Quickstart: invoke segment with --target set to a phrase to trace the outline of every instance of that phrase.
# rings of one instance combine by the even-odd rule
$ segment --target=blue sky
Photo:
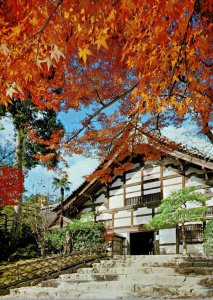
[[[194,147],[198,149],[205,154],[213,156],[213,146],[207,141],[197,135],[196,126],[192,123],[185,123],[183,127],[175,128],[173,126],[169,126],[162,131],[163,135],[177,142],[181,142],[189,148]],[[31,170],[25,180],[25,186],[28,195],[40,193],[53,196],[55,199],[58,195],[58,192],[53,190],[52,183],[52,179],[58,175],[55,172],[46,170],[43,166],[38,166]],[[87,158],[81,155],[75,155],[66,159],[69,164],[69,168],[66,169],[71,184],[69,193],[67,192],[66,196],[74,190],[84,181],[83,176],[90,174],[99,164],[98,158],[94,159]],[[66,131],[69,132],[74,128],[79,128],[81,119],[85,116],[85,112],[77,112],[71,111],[67,113],[60,113],[59,118],[64,125]],[[8,141],[14,143],[15,137],[14,127],[9,117],[0,120],[0,129],[2,125],[5,129],[0,131],[0,142],[2,146]]]

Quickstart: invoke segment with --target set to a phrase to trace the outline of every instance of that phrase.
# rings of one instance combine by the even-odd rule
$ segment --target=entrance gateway
[[[154,248],[154,231],[146,231],[144,232],[138,232],[130,233],[130,254],[133,255],[146,255],[153,254]]]

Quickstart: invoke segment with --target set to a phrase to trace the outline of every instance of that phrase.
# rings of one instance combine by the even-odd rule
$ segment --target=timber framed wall
[[[164,158],[160,161],[152,161],[135,163],[133,168],[126,172],[115,177],[110,184],[104,185],[93,194],[91,199],[88,199],[79,209],[80,214],[88,211],[95,210],[97,214],[96,220],[104,223],[108,231],[120,234],[126,238],[126,246],[127,252],[129,251],[130,233],[147,231],[143,225],[148,223],[156,213],[159,205],[162,198],[168,196],[171,191],[177,190],[192,185],[196,186],[198,191],[206,194],[209,198],[207,204],[209,207],[208,218],[213,218],[213,188],[209,186],[213,184],[213,178],[208,178],[208,185],[206,179],[205,170],[201,167],[188,162],[181,162],[178,160],[170,157]],[[176,228],[161,229],[155,232],[154,238],[158,245],[158,251],[161,253],[182,253],[180,230],[177,226]],[[190,239],[190,229],[197,228],[196,226],[189,226],[189,243],[188,248],[191,253],[203,251],[202,244],[203,241],[198,229],[194,230],[199,233]],[[202,226],[202,224],[197,225]]]

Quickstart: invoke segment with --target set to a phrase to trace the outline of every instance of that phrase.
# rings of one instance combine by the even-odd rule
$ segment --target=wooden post
[[[182,224],[182,238],[183,250],[183,254],[186,254],[187,252],[186,237],[185,226],[183,221]]]
[[[18,263],[16,266],[16,275],[17,281],[19,281],[20,275],[20,268]]]

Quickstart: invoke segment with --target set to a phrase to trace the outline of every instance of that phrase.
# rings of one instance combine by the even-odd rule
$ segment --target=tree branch
[[[67,143],[71,142],[74,138],[76,138],[90,123],[91,125],[92,120],[96,117],[105,109],[109,107],[115,103],[119,100],[123,98],[133,91],[138,85],[139,83],[138,81],[135,85],[125,92],[113,98],[109,103],[105,104],[94,113],[88,117],[86,124],[68,139],[66,142]]]

